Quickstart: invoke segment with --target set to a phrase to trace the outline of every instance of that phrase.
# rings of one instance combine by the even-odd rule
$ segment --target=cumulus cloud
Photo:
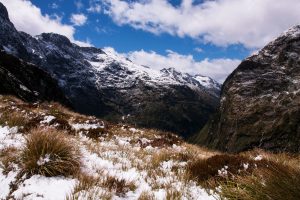
[[[80,41],[76,41],[74,38],[75,30],[74,26],[63,24],[60,17],[51,17],[47,14],[43,15],[40,9],[34,5],[30,1],[24,0],[0,0],[0,2],[4,4],[8,10],[10,19],[14,24],[17,30],[26,32],[34,36],[46,32],[52,32],[67,36],[71,41],[84,46],[89,46],[90,44]]]
[[[86,16],[83,14],[72,14],[70,18],[70,21],[76,26],[83,26],[87,21],[87,16]]]
[[[112,17],[115,23],[119,25],[129,25],[137,29],[141,29],[155,34],[166,33],[182,37],[186,36],[202,40],[204,42],[209,42],[219,46],[226,46],[232,44],[242,44],[248,48],[258,48],[263,46],[283,31],[300,22],[300,14],[299,10],[300,4],[300,0],[284,0],[280,1],[268,0],[205,0],[201,3],[195,0],[181,0],[180,6],[174,6],[167,0],[138,0],[134,1],[112,0],[103,0],[105,8],[105,13]]]
[[[135,63],[142,65],[148,66],[157,70],[165,68],[173,67],[177,70],[182,72],[186,72],[192,74],[199,74],[211,77],[221,83],[225,80],[228,75],[239,65],[241,61],[237,59],[227,59],[223,58],[217,59],[210,59],[206,58],[206,59],[200,61],[196,61],[192,55],[183,55],[173,51],[169,50],[166,51],[166,55],[161,55],[153,51],[145,51],[143,50],[126,53],[121,54],[117,52],[111,47],[105,47],[103,51],[108,51],[121,56],[126,57],[133,61]]]

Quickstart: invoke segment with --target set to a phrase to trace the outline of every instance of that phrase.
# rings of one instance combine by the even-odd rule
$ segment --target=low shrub
[[[66,176],[75,174],[78,172],[80,165],[80,152],[76,149],[76,145],[72,144],[65,133],[54,129],[43,129],[40,128],[31,130],[29,134],[26,139],[26,143],[21,156],[24,172],[31,175],[36,174],[47,176],[56,176],[61,175]]]

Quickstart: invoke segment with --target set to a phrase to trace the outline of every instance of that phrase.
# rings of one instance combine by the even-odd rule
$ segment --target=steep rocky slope
[[[8,14],[4,6],[0,4],[1,15],[0,16],[0,47],[8,53],[38,66],[49,73],[58,81],[60,86],[76,110],[82,113],[94,115],[115,121],[123,121],[140,126],[157,128],[176,132],[181,134],[187,136],[200,130],[203,125],[207,122],[209,115],[216,109],[219,99],[220,85],[211,79],[200,75],[192,76],[188,74],[180,73],[171,68],[158,71],[153,70],[147,67],[138,65],[123,57],[112,52],[106,51],[92,47],[80,47],[70,42],[66,37],[51,33],[46,33],[33,37],[23,32],[18,32],[9,20]]]
[[[64,95],[62,91],[55,80],[47,73],[34,65],[24,62],[13,56],[8,54],[1,50],[0,51],[0,93],[3,94],[15,95],[22,99],[30,102],[41,101],[54,101],[59,102],[70,107],[70,103]]]
[[[215,148],[228,151],[235,152],[257,147],[277,151],[281,151],[300,152],[300,46],[300,26],[295,26],[270,43],[256,54],[251,56],[242,62],[232,74],[227,78],[222,89],[221,102],[219,110],[213,119],[205,127],[198,136],[197,141],[202,144]]]

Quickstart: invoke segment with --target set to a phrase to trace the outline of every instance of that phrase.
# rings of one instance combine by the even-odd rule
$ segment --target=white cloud
[[[210,59],[206,58],[206,59],[200,61],[196,61],[192,55],[183,55],[176,52],[170,51],[172,50],[167,50],[166,55],[160,55],[153,51],[148,52],[143,50],[126,53],[121,54],[116,52],[113,48],[109,47],[105,47],[103,51],[109,51],[122,56],[127,57],[134,62],[138,64],[148,66],[155,69],[159,70],[165,68],[173,67],[177,70],[182,72],[186,72],[192,74],[199,74],[211,77],[221,83],[225,80],[228,75],[239,65],[241,61],[237,59],[228,59],[224,58],[216,59]]]
[[[24,0],[0,0],[0,2],[4,4],[8,10],[9,16],[11,20],[15,26],[17,30],[25,32],[34,36],[43,33],[52,32],[67,36],[71,41],[85,46],[90,45],[87,43],[74,40],[75,29],[73,26],[64,24],[61,22],[61,18],[57,16],[52,17],[48,15],[43,15],[40,9],[34,5],[30,1]]]
[[[79,40],[73,42],[79,46],[84,47],[92,47],[93,45],[88,37],[85,41],[77,41]]]
[[[83,26],[87,21],[87,16],[86,16],[83,14],[72,14],[70,18],[70,21],[76,26]]]
[[[166,0],[139,0],[133,1],[111,0],[103,0],[105,7],[105,13],[111,16],[114,21],[119,25],[123,25],[127,24],[135,28],[151,32],[156,34],[165,33],[182,37],[186,36],[202,40],[205,42],[210,42],[216,45],[223,46],[240,43],[249,48],[258,48],[263,46],[283,31],[300,22],[300,0],[206,0],[202,3],[196,3],[196,0],[182,0],[180,6],[173,6]]]
[[[199,47],[195,47],[197,48],[194,48],[194,52],[195,51],[199,53],[201,53],[205,51],[201,48]]]
[[[100,13],[101,11],[101,6],[98,4],[94,4],[90,6],[87,10],[88,12],[95,13]]]

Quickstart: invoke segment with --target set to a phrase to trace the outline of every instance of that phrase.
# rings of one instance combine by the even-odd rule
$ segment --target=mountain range
[[[10,22],[7,9],[0,3],[0,48],[7,54],[11,55],[25,63],[29,63],[49,74],[58,85],[58,89],[63,91],[63,93],[75,110],[84,114],[94,115],[115,122],[124,122],[144,127],[148,127],[175,132],[186,137],[199,131],[205,124],[209,118],[210,114],[214,112],[219,102],[220,84],[208,77],[200,75],[191,75],[179,72],[172,68],[167,68],[160,71],[154,70],[146,66],[142,66],[134,63],[123,56],[117,55],[112,52],[93,47],[81,47],[71,42],[67,37],[52,33],[45,33],[33,37],[26,33],[17,31],[13,24]]]
[[[295,26],[285,32],[258,52],[245,59],[227,78],[222,86],[211,78],[200,75],[192,75],[176,71],[174,68],[166,68],[158,71],[146,66],[136,64],[127,58],[108,49],[101,49],[93,47],[81,47],[71,42],[67,37],[52,33],[44,33],[34,37],[26,33],[18,31],[10,21],[6,8],[0,2],[0,75],[1,79],[0,93],[11,94],[27,101],[57,101],[83,114],[92,115],[114,122],[134,125],[138,127],[152,128],[176,133],[198,144],[223,151],[234,152],[239,152],[255,148],[261,148],[274,151],[300,152],[300,52],[300,26]]]

